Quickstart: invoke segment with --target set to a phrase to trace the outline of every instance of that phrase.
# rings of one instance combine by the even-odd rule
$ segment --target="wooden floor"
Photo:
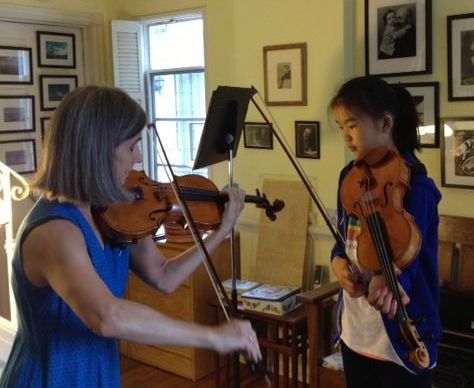
[[[216,388],[213,374],[195,383],[189,380],[153,367],[142,364],[132,359],[122,356],[121,361],[121,374],[122,388],[151,388],[155,387],[178,388],[187,388],[191,387],[206,388]],[[242,368],[241,375],[241,388],[267,388],[265,381],[257,381],[249,375],[246,368]],[[220,387],[226,387],[223,380]],[[221,374],[222,378],[225,374],[224,369]],[[279,386],[284,386],[281,382]]]

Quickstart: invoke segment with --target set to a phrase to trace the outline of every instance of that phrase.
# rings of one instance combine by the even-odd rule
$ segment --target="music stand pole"
[[[235,229],[233,226],[231,230],[230,241],[231,267],[231,277],[232,281],[231,294],[231,302],[235,311],[238,311],[237,289],[236,285],[237,275],[237,261],[235,255]],[[234,388],[240,388],[240,366],[239,353],[233,353],[232,356],[233,378],[233,384]],[[228,168],[229,188],[233,187],[233,146],[232,148],[233,138],[232,141],[229,145],[229,157]]]

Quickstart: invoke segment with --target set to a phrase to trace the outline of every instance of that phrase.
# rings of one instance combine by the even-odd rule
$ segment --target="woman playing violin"
[[[437,347],[441,331],[438,307],[439,291],[437,245],[438,212],[437,207],[441,196],[433,181],[426,174],[415,154],[419,148],[417,111],[410,95],[402,86],[389,84],[378,78],[369,76],[352,79],[343,85],[329,104],[346,146],[356,159],[342,169],[339,182],[340,187],[357,162],[364,159],[371,151],[383,147],[401,156],[411,169],[411,179],[403,203],[404,209],[413,217],[421,236],[421,244],[418,252],[410,263],[400,271],[396,269],[401,304],[406,308],[409,316],[418,322],[416,326],[429,355],[429,361],[426,368],[419,368],[408,359],[409,348],[395,319],[398,306],[393,293],[380,273],[368,270],[361,264],[357,255],[358,239],[361,234],[361,221],[342,206],[341,193],[338,198],[338,220],[339,230],[346,240],[346,247],[336,243],[332,252],[332,269],[342,288],[341,298],[340,337],[344,368],[348,387],[405,387],[431,387],[432,368],[437,364]]]
[[[124,245],[114,244],[102,235],[94,221],[92,209],[130,200],[122,186],[135,163],[142,161],[139,146],[140,134],[146,123],[145,113],[134,100],[118,89],[105,87],[88,86],[77,89],[66,96],[56,110],[44,143],[40,166],[32,184],[41,196],[23,222],[18,233],[13,264],[13,286],[19,313],[19,327],[10,356],[0,381],[0,387],[120,387],[119,353],[116,339],[121,339],[153,345],[189,346],[206,348],[221,352],[244,351],[251,360],[258,361],[261,357],[255,333],[248,322],[236,320],[218,327],[209,327],[170,318],[144,305],[123,299],[129,269],[151,286],[166,293],[172,293],[201,263],[201,257],[196,249],[191,249],[170,260],[164,258],[150,236],[140,239],[136,244]],[[228,235],[243,207],[244,192],[232,188],[221,225],[205,242],[210,252]]]

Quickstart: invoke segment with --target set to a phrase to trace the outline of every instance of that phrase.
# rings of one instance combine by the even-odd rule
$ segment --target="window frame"
[[[160,75],[173,75],[191,73],[202,73],[204,77],[204,104],[207,109],[207,91],[206,82],[207,78],[205,60],[205,47],[204,36],[205,22],[204,13],[200,10],[194,10],[190,12],[172,14],[162,17],[158,17],[142,23],[143,43],[144,48],[143,55],[145,86],[145,98],[147,110],[150,122],[155,123],[162,121],[202,121],[204,126],[206,115],[202,117],[170,118],[158,118],[155,109],[155,97],[153,87],[153,78]],[[150,51],[150,28],[157,25],[177,22],[184,22],[196,19],[201,19],[203,26],[203,37],[202,35],[204,58],[204,65],[174,68],[170,68],[159,70],[151,69]],[[148,171],[151,178],[157,180],[158,170],[163,164],[160,162],[154,146],[157,142],[153,138],[157,135],[148,133],[146,143],[147,158],[145,162]],[[209,168],[201,169],[201,173],[208,177],[209,174]],[[189,145],[192,153],[193,142],[190,136]],[[173,167],[189,167],[186,165],[172,164]],[[191,156],[189,160],[194,160]]]

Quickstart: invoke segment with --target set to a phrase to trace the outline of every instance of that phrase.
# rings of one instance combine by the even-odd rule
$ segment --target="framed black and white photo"
[[[0,84],[33,84],[32,48],[22,47],[0,46]]]
[[[461,188],[474,189],[474,117],[464,118],[445,118],[441,120],[442,133],[441,138],[442,162],[442,186]]]
[[[244,125],[244,146],[247,148],[273,149],[273,134],[272,129],[270,125],[266,123],[254,122],[245,122]]]
[[[416,106],[420,123],[419,127],[420,143],[421,147],[428,148],[439,148],[439,82],[420,82],[418,83],[403,83],[401,84],[409,91],[413,98]]]
[[[78,81],[77,76],[45,75],[40,75],[39,79],[40,81],[40,102],[41,110],[45,111],[49,110],[53,110],[57,107],[64,96],[77,87]]]
[[[295,135],[296,153],[296,157],[303,158],[320,159],[320,144],[319,121],[295,121]]]
[[[0,97],[0,135],[9,133],[30,132],[35,132],[35,119],[34,96],[30,95],[26,96],[4,95]]]
[[[38,67],[63,68],[76,68],[76,59],[75,38],[75,34],[42,31],[37,31],[37,41],[38,63]]]
[[[431,0],[365,0],[365,66],[367,75],[379,75],[383,77],[417,74],[424,74],[431,73],[431,32],[432,28],[431,21]]]
[[[286,105],[307,105],[306,76],[306,43],[297,43],[295,44],[290,44],[270,46],[263,47],[264,73],[265,103],[269,105],[281,106]]]
[[[0,160],[16,172],[21,174],[32,173],[36,171],[36,147],[34,139],[28,139],[25,140],[0,141]]]
[[[51,117],[42,117],[40,118],[41,124],[41,140],[44,141],[45,136],[50,124]]]
[[[448,28],[448,35],[447,39],[448,45],[448,100],[453,101],[474,100],[474,13],[468,14],[447,16]]]

